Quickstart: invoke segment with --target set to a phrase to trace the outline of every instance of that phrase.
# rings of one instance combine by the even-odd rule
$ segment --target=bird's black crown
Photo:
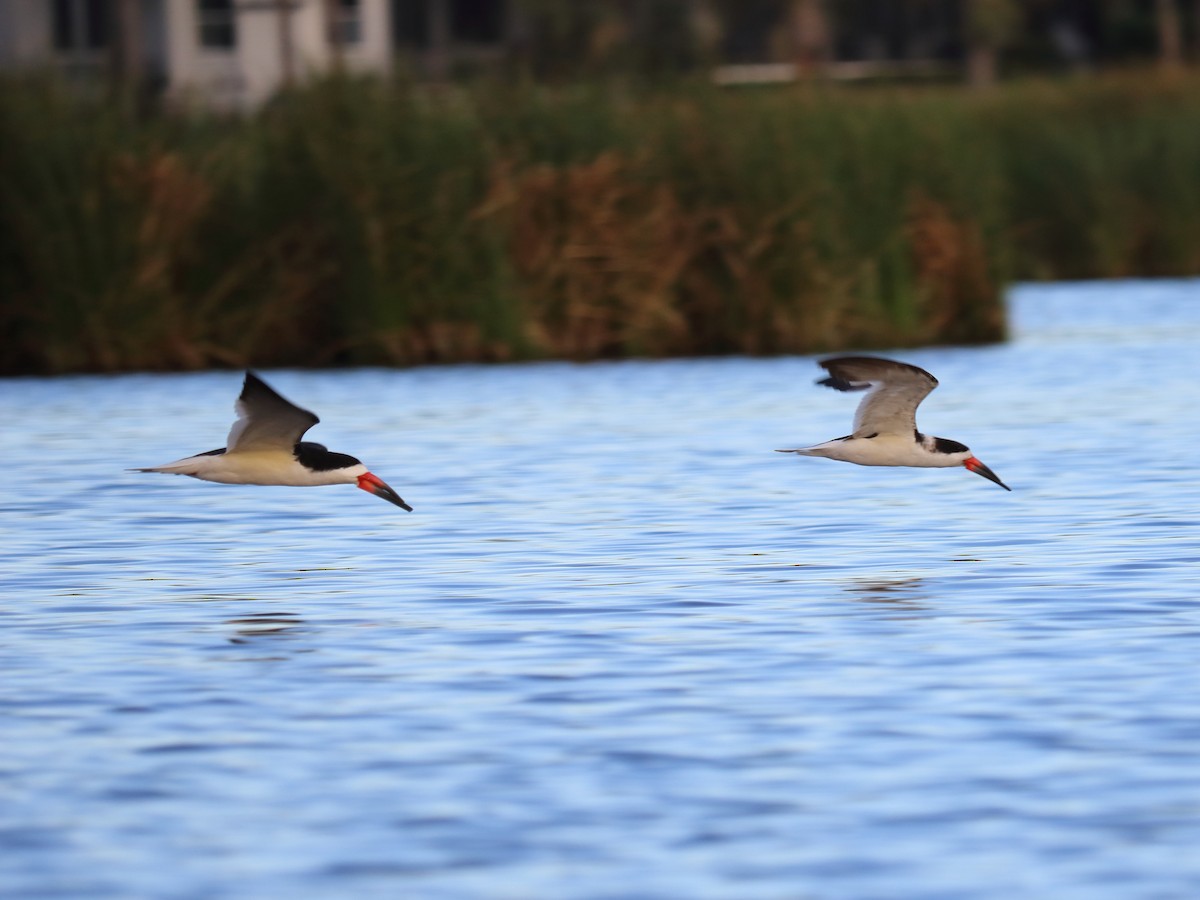
[[[951,454],[965,452],[970,449],[966,446],[953,440],[937,437],[933,437],[936,452],[947,454]]]
[[[361,465],[361,461],[349,455],[330,451],[323,445],[313,442],[301,442],[295,445],[294,452],[295,457],[302,466],[314,471],[329,471],[346,468],[356,465]]]

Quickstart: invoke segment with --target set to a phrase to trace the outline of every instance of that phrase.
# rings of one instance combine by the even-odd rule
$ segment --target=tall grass
[[[1014,85],[984,96],[949,91],[779,89],[724,92],[697,84],[641,93],[627,87],[484,86],[435,91],[337,77],[311,85],[246,118],[177,113],[134,122],[120,110],[80,101],[47,82],[0,82],[0,372],[192,368],[216,365],[305,365],[812,351],[845,347],[993,341],[1004,336],[1000,291],[1010,279],[1200,272],[1200,82],[1128,78]]]

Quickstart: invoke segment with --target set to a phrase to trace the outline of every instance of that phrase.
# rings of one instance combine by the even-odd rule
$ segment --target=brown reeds
[[[640,182],[616,153],[605,153],[593,161],[558,167],[540,163],[517,171],[510,163],[495,166],[489,192],[475,216],[498,223],[509,239],[509,250],[520,295],[530,346],[545,355],[581,359],[630,354],[660,355],[684,352],[690,340],[679,294],[682,277],[696,257],[697,225],[680,206],[669,185]]]
[[[374,82],[334,79],[308,86],[251,118],[165,116],[139,122],[45,84],[0,82],[0,372],[54,372],[258,365],[414,364],[449,361],[825,351],[837,348],[993,341],[1004,336],[1001,290],[1014,277],[1186,274],[1200,267],[1200,203],[1192,184],[1200,155],[1200,92],[1142,79],[1001,88],[984,98],[951,92],[777,90],[728,94],[695,86],[636,97],[618,88],[482,88],[431,93]]]

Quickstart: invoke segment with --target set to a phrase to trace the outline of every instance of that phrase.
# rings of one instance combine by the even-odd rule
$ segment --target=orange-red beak
[[[357,486],[361,489],[365,490],[394,504],[407,511],[412,511],[412,507],[407,504],[392,488],[376,476],[368,472],[358,476]]]
[[[973,456],[964,461],[963,465],[970,471],[983,477],[997,484],[1006,490],[1011,491],[1011,489],[998,478],[992,470]]]

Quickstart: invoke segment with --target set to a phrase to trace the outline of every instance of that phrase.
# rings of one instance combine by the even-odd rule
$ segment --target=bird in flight
[[[919,404],[938,384],[937,378],[919,367],[882,358],[846,356],[827,359],[818,363],[830,374],[816,383],[842,391],[867,391],[856,410],[852,434],[805,448],[777,451],[844,461],[867,466],[949,467],[960,465],[1006,489],[1011,490],[963,444],[949,439],[921,434],[916,425],[915,412]]]
[[[353,456],[330,451],[321,444],[300,440],[306,431],[320,421],[316,415],[289,402],[251,372],[247,372],[241,394],[234,407],[238,417],[228,435],[226,447],[202,453],[160,466],[134,469],[130,471],[178,474],[223,484],[311,486],[335,484],[352,484],[408,511],[412,509],[396,492]]]

